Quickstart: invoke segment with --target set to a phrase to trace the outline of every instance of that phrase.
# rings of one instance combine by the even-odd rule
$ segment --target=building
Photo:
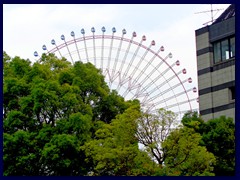
[[[199,101],[199,107],[200,113],[203,119],[207,120],[219,117],[222,115],[229,117],[232,117],[235,121],[235,5],[230,5],[212,24],[196,30],[195,32],[196,40],[196,49],[197,59],[198,79]]]

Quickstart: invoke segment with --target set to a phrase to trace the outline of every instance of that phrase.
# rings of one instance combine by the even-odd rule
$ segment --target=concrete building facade
[[[197,59],[198,79],[199,101],[199,107],[200,113],[203,119],[207,121],[207,120],[219,117],[223,115],[231,117],[235,120],[235,5],[230,5],[212,24],[199,29],[195,31],[196,39],[196,49]]]

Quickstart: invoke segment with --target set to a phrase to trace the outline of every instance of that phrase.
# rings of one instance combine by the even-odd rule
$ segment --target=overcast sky
[[[157,49],[163,45],[167,51],[171,52],[175,58],[181,60],[181,66],[186,67],[188,74],[193,78],[193,83],[197,86],[197,71],[196,58],[195,35],[195,30],[204,26],[203,24],[211,20],[211,13],[205,13],[195,14],[198,12],[210,10],[210,4],[194,4],[190,5],[184,4],[155,4],[151,5],[145,4],[129,4],[125,5],[111,4],[85,5],[81,4],[71,5],[43,4],[39,5],[33,4],[16,5],[10,4],[3,4],[3,50],[7,52],[11,57],[17,56],[34,60],[33,51],[42,52],[42,45],[46,44],[49,50],[54,47],[50,43],[53,38],[59,44],[61,41],[60,37],[63,33],[67,39],[71,39],[70,32],[74,31],[77,36],[81,36],[80,31],[83,27],[87,34],[91,35],[91,27],[95,27],[97,34],[101,34],[101,27],[106,26],[106,34],[111,34],[112,27],[116,27],[118,33],[124,28],[130,33],[125,36],[131,38],[132,31],[136,31],[139,36],[146,35],[148,43],[155,39]],[[212,9],[226,9],[230,4],[214,4]],[[214,18],[217,18],[224,10],[213,12]]]

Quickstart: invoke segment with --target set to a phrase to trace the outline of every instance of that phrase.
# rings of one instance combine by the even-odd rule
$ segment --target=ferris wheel
[[[138,99],[139,100],[144,111],[153,113],[160,108],[163,108],[174,112],[181,116],[184,113],[188,111],[198,110],[197,88],[192,86],[192,78],[187,75],[187,69],[180,67],[180,60],[174,59],[171,52],[166,53],[163,45],[156,48],[156,42],[153,40],[147,43],[147,39],[145,35],[138,37],[136,32],[131,33],[130,37],[126,37],[128,32],[124,29],[117,35],[116,27],[113,27],[110,34],[106,34],[106,27],[101,28],[100,34],[96,34],[94,26],[93,28],[92,26],[90,35],[85,35],[85,30],[81,29],[80,36],[75,35],[74,31],[70,32],[71,38],[70,40],[66,40],[64,35],[60,36],[61,41],[58,45],[55,40],[51,40],[51,49],[49,50],[46,45],[41,46],[45,54],[53,53],[57,56],[66,58],[73,64],[77,61],[88,62],[92,63],[97,68],[101,69],[107,83],[111,90],[117,90],[118,93],[127,100],[134,99]],[[38,57],[37,51],[35,51],[33,56]]]

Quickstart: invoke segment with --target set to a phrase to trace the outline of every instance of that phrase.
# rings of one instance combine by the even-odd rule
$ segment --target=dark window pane
[[[225,60],[230,58],[229,55],[229,50],[228,39],[221,41],[221,46],[222,60]]]
[[[235,86],[229,88],[230,92],[230,100],[234,100],[235,98]]]
[[[213,44],[214,52],[214,63],[220,62],[221,60],[221,53],[220,42],[217,42]]]
[[[235,57],[235,37],[232,37],[230,40],[230,51],[231,49],[230,54],[231,57]]]

